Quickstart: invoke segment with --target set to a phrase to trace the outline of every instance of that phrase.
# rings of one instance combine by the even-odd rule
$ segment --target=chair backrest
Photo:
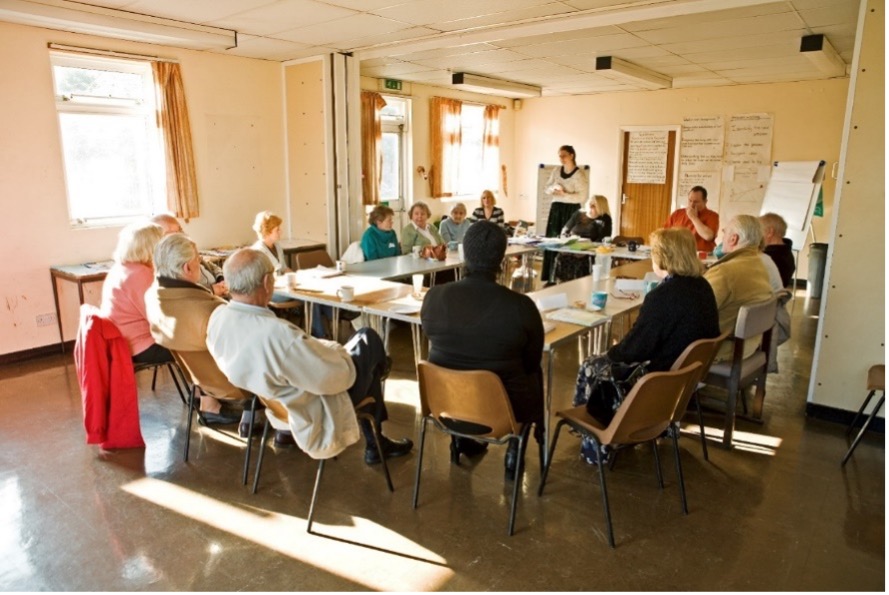
[[[346,250],[345,250],[340,258],[348,264],[355,264],[364,262],[365,258],[360,241],[355,241],[350,243]]]
[[[679,370],[697,361],[701,366],[691,380],[691,390],[687,391],[678,404],[673,417],[673,421],[679,421],[684,415],[692,395],[699,382],[706,376],[722,342],[730,336],[730,332],[726,331],[716,338],[710,339],[702,339],[692,342],[679,356],[671,367],[672,371]]]
[[[193,384],[198,385],[204,393],[215,398],[228,399],[243,399],[248,398],[248,394],[233,385],[219,368],[209,351],[178,351],[170,350],[179,368],[188,374]]]
[[[285,406],[278,400],[260,396],[257,395],[260,401],[265,405],[267,412],[271,412],[274,417],[285,424],[288,423],[289,418],[289,414]]]
[[[422,360],[418,365],[421,406],[423,416],[432,416],[445,426],[467,434],[491,438],[501,438],[509,434],[519,434],[519,425],[515,419],[507,394],[499,377],[493,372],[482,370],[450,370]]]
[[[671,423],[675,409],[687,390],[692,386],[691,381],[695,375],[699,374],[700,362],[695,362],[679,370],[666,372],[652,372],[642,377],[636,384],[620,406],[611,422],[602,434],[602,443],[607,444],[629,444],[648,441],[658,437]]]
[[[767,300],[751,304],[747,304],[740,307],[734,331],[734,337],[738,339],[749,339],[761,335],[772,328],[775,323],[777,304],[776,297],[772,297]]]
[[[310,269],[319,266],[330,267],[334,267],[335,264],[328,253],[324,250],[319,249],[296,253],[296,261],[298,269]]]

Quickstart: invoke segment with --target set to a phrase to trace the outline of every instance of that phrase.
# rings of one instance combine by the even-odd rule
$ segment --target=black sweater
[[[767,245],[763,251],[770,256],[777,266],[784,287],[790,286],[793,274],[795,270],[795,262],[792,250],[792,241],[788,238],[783,238],[784,243],[780,245]]]
[[[720,335],[717,304],[710,284],[702,277],[690,277],[674,276],[666,279],[646,296],[635,324],[621,342],[608,351],[609,358],[613,361],[630,363],[651,360],[649,371],[668,371],[676,359],[690,343],[703,338],[714,338]]]

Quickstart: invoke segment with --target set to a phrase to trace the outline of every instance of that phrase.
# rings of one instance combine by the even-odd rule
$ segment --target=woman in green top
[[[403,254],[410,254],[414,246],[438,245],[444,242],[439,232],[434,225],[429,224],[428,221],[431,216],[431,212],[426,204],[422,202],[415,202],[410,210],[411,223],[405,226],[402,232],[401,246]]]
[[[383,205],[378,205],[371,212],[368,217],[369,226],[363,234],[360,245],[366,261],[401,255],[401,251],[396,233],[392,230],[394,214],[392,209]]]

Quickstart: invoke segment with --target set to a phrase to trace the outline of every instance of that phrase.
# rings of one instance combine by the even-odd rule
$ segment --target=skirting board
[[[60,354],[61,350],[59,342],[53,344],[0,355],[0,365],[6,365],[47,356]],[[74,341],[65,341],[65,352],[68,356],[73,355]]]
[[[811,403],[807,403],[806,408],[806,416],[841,424],[847,426],[854,418],[856,411],[850,411]],[[868,432],[884,433],[884,418],[878,414],[868,428]],[[855,427],[861,427],[866,420],[871,408],[875,406],[879,400],[880,394],[877,392],[871,400],[868,408],[859,420]],[[866,394],[866,393],[862,395],[862,402]]]

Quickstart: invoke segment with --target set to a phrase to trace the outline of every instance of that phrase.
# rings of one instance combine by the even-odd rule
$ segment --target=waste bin
[[[807,289],[809,298],[821,299],[822,294],[827,256],[828,244],[824,243],[812,243],[809,245],[808,262]]]

